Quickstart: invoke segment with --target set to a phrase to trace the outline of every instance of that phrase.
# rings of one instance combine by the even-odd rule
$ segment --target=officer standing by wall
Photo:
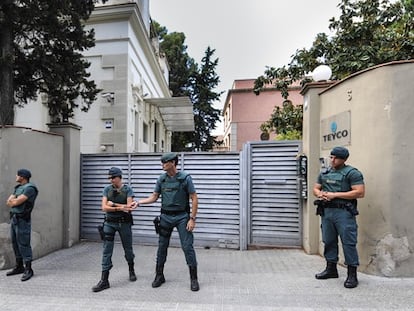
[[[16,180],[17,184],[12,195],[10,195],[6,203],[9,208],[10,206],[11,226],[11,239],[14,252],[16,259],[16,267],[5,275],[10,276],[23,273],[20,281],[28,281],[34,274],[31,266],[32,260],[31,235],[31,214],[38,192],[37,186],[30,182],[31,172],[26,169],[20,169],[17,171]]]
[[[324,243],[324,256],[327,262],[326,270],[314,275],[318,279],[338,278],[337,264],[338,260],[338,235],[340,236],[347,267],[347,278],[343,285],[347,288],[353,288],[358,285],[357,270],[359,263],[357,248],[357,229],[356,215],[358,214],[357,207],[357,199],[365,197],[365,189],[363,175],[355,168],[344,163],[349,158],[349,151],[343,147],[334,147],[330,153],[331,167],[321,172],[313,189],[314,195],[319,199],[314,202],[318,205],[318,213],[321,217],[322,238]]]
[[[148,198],[139,200],[138,204],[146,204],[155,202],[161,194],[161,213],[159,227],[159,242],[157,254],[156,275],[152,285],[155,288],[160,286],[166,281],[163,272],[172,231],[176,227],[179,234],[181,244],[190,273],[190,289],[193,291],[199,291],[199,285],[197,275],[197,264],[195,251],[193,245],[193,233],[196,223],[196,218],[198,206],[198,198],[191,176],[184,171],[177,172],[178,157],[176,153],[166,153],[161,158],[162,167],[165,172],[157,180],[154,192]],[[192,203],[190,208],[189,197]]]
[[[114,243],[115,233],[118,232],[120,236],[125,255],[125,258],[129,266],[129,281],[136,281],[136,277],[134,269],[134,260],[135,256],[133,251],[132,240],[132,227],[133,221],[131,211],[135,209],[136,204],[133,200],[134,194],[131,187],[122,183],[122,170],[116,167],[111,167],[108,173],[111,184],[105,187],[103,191],[102,206],[102,211],[106,212],[104,224],[100,229],[101,237],[103,240],[102,274],[101,279],[96,286],[91,289],[95,292],[99,292],[110,287],[108,279],[110,270],[112,267],[112,258]]]

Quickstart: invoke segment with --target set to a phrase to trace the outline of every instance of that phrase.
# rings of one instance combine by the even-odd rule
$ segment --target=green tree
[[[193,105],[195,128],[195,132],[174,132],[172,136],[172,151],[198,150],[199,151],[212,149],[213,145],[219,143],[210,134],[216,127],[216,121],[219,120],[220,110],[213,108],[214,101],[218,100],[221,93],[217,93],[212,90],[218,85],[219,78],[215,72],[218,60],[211,59],[215,51],[208,47],[203,58],[201,67],[188,55],[185,43],[185,34],[178,32],[168,33],[167,29],[155,21],[152,21],[151,25],[152,29],[152,36],[158,36],[160,43],[160,50],[166,55],[170,68],[169,77],[170,87],[173,96],[189,96]]]
[[[185,44],[185,33],[177,32],[168,33],[167,29],[155,21],[151,21],[151,35],[158,38],[160,42],[160,49],[161,53],[164,53],[168,61],[170,69],[169,72],[169,87],[174,97],[183,96],[189,96],[189,80],[193,72],[197,70],[195,61],[187,54],[187,47]]]
[[[279,68],[267,67],[263,75],[258,77],[255,81],[255,93],[258,94],[266,84],[273,84],[281,91],[284,98],[288,98],[288,88],[293,82],[298,81],[305,83],[311,80],[305,76],[320,64],[326,64],[331,67],[333,74],[333,79],[341,79],[353,73],[375,65],[391,61],[410,59],[414,57],[414,0],[401,0],[397,1],[381,0],[362,0],[358,1],[342,0],[338,6],[341,12],[340,18],[330,18],[329,28],[333,33],[332,37],[322,32],[317,35],[310,49],[301,49],[296,51],[288,65]]]
[[[261,128],[262,132],[266,132],[275,131],[277,135],[277,140],[284,140],[301,139],[302,135],[303,105],[295,105],[289,100],[284,100],[282,107],[278,106],[275,107],[269,120],[262,124],[260,128]]]
[[[362,0],[358,1],[342,0],[338,6],[341,13],[339,18],[330,18],[329,28],[333,33],[332,37],[322,32],[317,35],[311,48],[297,50],[288,65],[279,68],[267,67],[263,75],[258,77],[255,81],[254,93],[259,94],[265,85],[274,84],[281,92],[283,98],[287,99],[289,95],[288,88],[294,81],[300,81],[302,85],[312,80],[306,75],[319,65],[325,64],[331,67],[333,75],[332,79],[341,79],[355,72],[386,62],[411,59],[414,57],[414,0],[401,0],[397,1],[381,0]]]
[[[48,0],[22,0],[18,1],[8,0],[2,0],[0,7],[0,119],[1,125],[14,124],[14,105],[23,106],[30,100],[35,100],[40,92],[47,95],[47,106],[53,122],[64,122],[73,117],[74,109],[78,107],[83,111],[87,111],[99,92],[94,82],[88,80],[90,74],[86,71],[90,65],[83,57],[81,53],[94,45],[94,30],[86,31],[83,22],[88,19],[94,8],[96,1],[92,0],[64,0],[60,1]]]
[[[215,137],[211,135],[211,131],[216,128],[216,123],[219,119],[220,115],[220,110],[213,107],[214,103],[219,100],[222,93],[218,93],[214,91],[220,81],[218,76],[215,71],[216,67],[218,64],[218,59],[212,59],[215,52],[215,50],[208,47],[201,62],[201,68],[193,74],[190,80],[190,97],[194,105],[195,121],[195,130],[192,142],[193,150],[200,151],[204,151],[211,150],[216,142]]]

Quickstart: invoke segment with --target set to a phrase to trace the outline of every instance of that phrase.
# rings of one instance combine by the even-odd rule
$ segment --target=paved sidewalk
[[[6,277],[6,271],[0,271],[0,311],[29,310],[33,311],[46,310],[149,310],[195,310],[200,311],[215,310],[254,311],[285,310],[414,310],[414,278],[386,278],[367,275],[359,273],[360,285],[354,289],[347,289],[343,287],[346,270],[340,266],[340,279],[316,280],[313,275],[324,267],[324,259],[319,256],[306,255],[303,251],[294,249],[259,250],[243,251],[219,249],[197,249],[199,269],[200,292],[190,292],[189,272],[180,248],[170,248],[165,271],[166,282],[160,288],[154,289],[150,285],[154,277],[156,247],[134,245],[136,259],[135,263],[138,280],[134,282],[128,281],[128,267],[124,259],[121,245],[116,245],[113,258],[114,266],[110,274],[111,288],[95,294],[90,290],[98,281],[100,277],[101,243],[83,242],[69,249],[64,249],[48,255],[33,262],[35,276],[27,282],[20,282],[20,276]]]

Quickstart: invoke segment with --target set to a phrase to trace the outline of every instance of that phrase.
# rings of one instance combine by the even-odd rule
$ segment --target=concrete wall
[[[41,257],[53,251],[66,247],[70,247],[79,241],[80,237],[80,127],[69,123],[64,124],[48,124],[54,133],[43,132],[21,127],[12,127],[0,128],[0,202],[4,202],[0,209],[0,269],[7,268],[15,264],[15,260],[10,239],[9,209],[5,203],[15,186],[16,175],[18,168],[28,168],[32,173],[31,181],[37,185],[39,192],[32,215],[32,245],[34,259]]]
[[[32,215],[32,242],[34,259],[56,250],[62,248],[63,236],[62,228],[63,224],[62,192],[63,186],[63,137],[59,135],[37,131],[21,127],[11,127],[9,128],[0,128],[0,236],[0,269],[9,267],[15,263],[14,255],[12,249],[10,240],[9,210],[5,203],[15,186],[16,175],[18,168],[28,168],[32,173],[31,181],[37,185],[39,192]]]
[[[347,163],[360,169],[364,175],[366,186],[366,197],[359,200],[358,206],[360,213],[358,217],[359,230],[358,247],[360,258],[360,270],[369,273],[390,276],[414,276],[414,257],[413,253],[414,237],[414,228],[412,224],[414,213],[411,187],[414,183],[414,152],[412,120],[414,116],[414,89],[412,83],[414,79],[414,61],[383,64],[355,74],[327,88],[316,99],[310,85],[304,91],[304,99],[308,98],[308,111],[304,117],[304,150],[309,158],[309,192],[315,181],[315,170],[320,168],[319,157],[328,157],[332,145],[344,145],[350,150],[350,156]],[[320,231],[311,212],[311,203],[314,198],[310,192],[309,199],[306,203],[309,213],[308,217],[307,244],[305,248],[311,253],[314,249],[315,233]],[[349,127],[349,138],[326,142],[326,130],[322,123],[337,121],[338,129]],[[349,113],[349,124],[341,124],[343,114]],[[319,237],[319,252],[323,254],[323,245]],[[319,142],[308,143],[318,135]],[[319,121],[311,122],[319,112]]]

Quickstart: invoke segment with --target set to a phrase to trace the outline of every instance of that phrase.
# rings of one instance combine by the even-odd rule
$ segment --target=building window
[[[113,128],[113,120],[111,119],[106,119],[108,120],[104,120],[105,125],[105,129],[108,129],[109,130]]]
[[[148,124],[144,122],[143,125],[143,142],[147,144],[148,144]]]
[[[160,127],[158,122],[155,121],[154,124],[154,137],[153,148],[153,152],[157,152],[158,150],[158,146],[157,146],[159,142],[159,127]]]

